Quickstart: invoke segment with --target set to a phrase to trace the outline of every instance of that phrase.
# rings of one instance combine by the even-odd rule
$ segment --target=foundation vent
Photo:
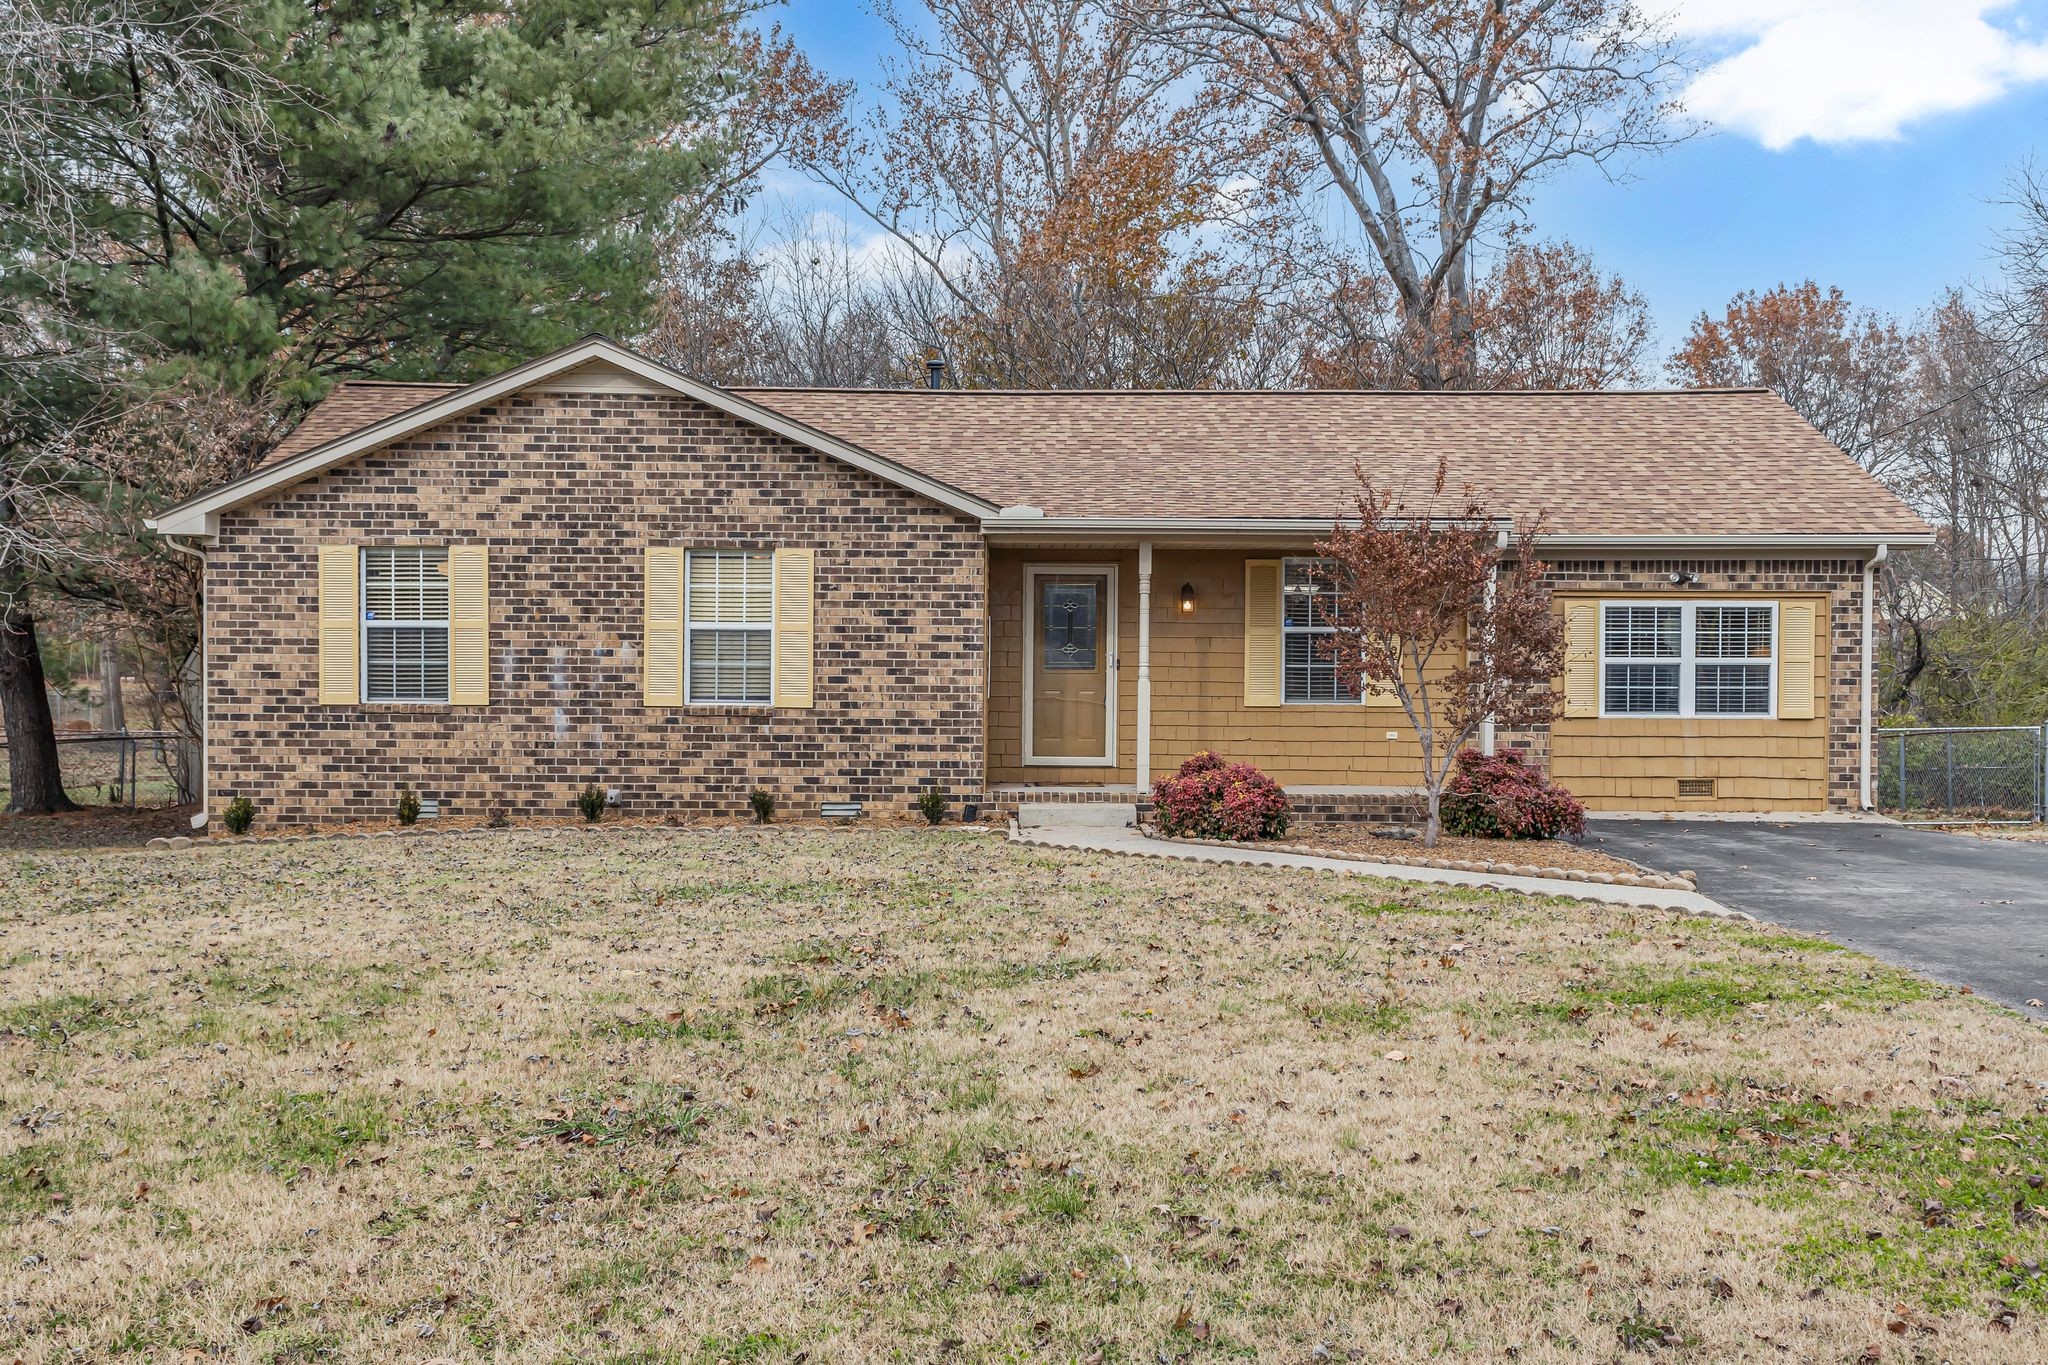
[[[1716,794],[1716,784],[1714,779],[1682,778],[1677,780],[1677,795],[1681,798],[1713,798]]]

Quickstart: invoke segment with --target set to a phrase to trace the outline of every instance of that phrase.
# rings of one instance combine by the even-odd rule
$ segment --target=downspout
[[[1496,725],[1494,717],[1490,713],[1482,722],[1480,729],[1481,753],[1490,758],[1496,754]],[[1484,602],[1489,622],[1496,598],[1498,559],[1485,585]],[[1497,550],[1503,554],[1507,550],[1511,532],[1504,529],[1497,533]]]
[[[1874,592],[1877,567],[1888,559],[1889,544],[1879,544],[1865,564],[1862,583],[1863,605],[1861,649],[1862,665],[1861,688],[1861,729],[1860,808],[1867,811],[1874,808],[1872,761],[1874,738]]]
[[[191,818],[190,827],[199,831],[207,826],[210,812],[210,652],[207,648],[205,636],[204,613],[198,644],[201,662],[200,696],[201,700],[200,731],[201,758],[199,779],[200,811]],[[173,536],[165,536],[164,541],[173,551],[191,556],[201,564],[203,592],[205,552],[197,546],[185,543]]]

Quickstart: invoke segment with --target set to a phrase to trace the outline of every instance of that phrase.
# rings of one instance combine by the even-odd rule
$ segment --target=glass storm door
[[[1038,570],[1030,572],[1031,619],[1027,713],[1028,756],[1032,761],[1103,765],[1112,761],[1115,660],[1114,579],[1109,573]]]

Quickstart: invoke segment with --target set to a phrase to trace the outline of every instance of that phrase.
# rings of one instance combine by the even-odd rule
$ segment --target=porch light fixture
[[[1195,607],[1195,591],[1191,583],[1184,582],[1180,589],[1179,600],[1179,611],[1184,616],[1193,614]]]

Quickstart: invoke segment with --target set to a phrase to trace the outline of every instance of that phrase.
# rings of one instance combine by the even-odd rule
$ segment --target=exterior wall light
[[[1184,616],[1193,614],[1196,602],[1193,584],[1184,582],[1180,589],[1179,600],[1179,611]]]

